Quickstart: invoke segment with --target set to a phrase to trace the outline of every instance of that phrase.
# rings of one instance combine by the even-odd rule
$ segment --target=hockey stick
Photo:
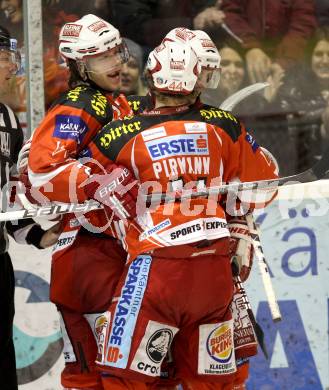
[[[180,192],[170,193],[139,194],[141,200],[148,203],[157,202],[173,202],[192,198],[208,196],[214,194],[226,194],[230,192],[234,192],[268,188],[272,190],[279,186],[297,184],[297,182],[302,183],[312,182],[322,178],[329,172],[329,147],[321,159],[311,168],[301,173],[295,175],[283,177],[276,179],[239,183],[232,183],[217,187],[212,187],[199,191],[194,191],[188,190]],[[81,204],[52,204],[45,206],[37,206],[34,208],[9,211],[0,213],[0,222],[27,218],[31,218],[69,213],[76,213],[83,214],[89,211],[95,210],[103,207],[97,202],[92,200]]]
[[[270,85],[268,82],[258,82],[260,83],[255,83],[243,88],[232,95],[231,95],[222,102],[219,107],[220,109],[228,111],[232,111],[235,106],[243,100],[256,92],[258,92]]]
[[[254,249],[255,257],[257,258],[260,271],[262,279],[268,302],[272,318],[274,322],[278,322],[282,319],[280,311],[276,298],[268,267],[265,258],[263,250],[261,244],[259,234],[259,230],[253,218],[252,214],[246,215],[246,219],[251,236]]]
[[[268,354],[264,338],[264,333],[261,327],[257,322],[254,316],[249,300],[242,282],[239,276],[237,276],[233,278],[235,284],[238,289],[238,290],[242,297],[243,301],[247,308],[247,312],[254,330],[258,343],[260,346],[267,360],[268,358]]]
[[[312,167],[305,171],[298,174],[275,179],[254,181],[252,182],[238,182],[227,184],[220,186],[207,188],[203,190],[197,191],[188,190],[174,193],[155,193],[147,195],[143,195],[147,202],[174,202],[172,201],[208,196],[214,194],[222,195],[231,192],[235,192],[259,189],[268,189],[273,190],[279,186],[296,184],[301,183],[306,183],[316,181],[322,179],[329,171],[329,147],[324,153],[320,161],[319,161]]]
[[[76,213],[81,215],[93,210],[101,209],[103,207],[97,202],[93,200],[86,202],[82,204],[51,204],[44,206],[40,206],[36,205],[36,207],[24,209],[6,211],[0,213],[0,222],[5,221],[12,221],[21,219],[41,217],[46,217],[64,214],[69,213]]]

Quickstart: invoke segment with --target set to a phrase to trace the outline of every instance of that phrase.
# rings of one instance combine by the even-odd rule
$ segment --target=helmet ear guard
[[[216,89],[219,83],[220,79],[220,74],[221,66],[220,68],[221,57],[216,46],[207,33],[201,30],[194,30],[195,38],[190,42],[195,51],[198,57],[202,67],[206,71],[211,72],[211,76],[207,81],[204,88]]]
[[[180,42],[184,43],[189,41],[197,56],[203,70],[207,71],[208,74],[201,83],[202,87],[214,89],[218,86],[220,79],[220,64],[221,58],[216,46],[207,33],[201,30],[192,30],[182,27],[178,27],[170,31],[163,40],[163,42],[167,41]]]

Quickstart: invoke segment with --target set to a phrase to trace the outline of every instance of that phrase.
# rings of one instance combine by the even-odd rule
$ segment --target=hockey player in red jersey
[[[107,22],[93,15],[87,15],[74,22],[65,24],[61,30],[59,40],[59,50],[66,60],[71,73],[70,89],[54,102],[44,119],[34,133],[29,158],[29,178],[33,187],[43,187],[43,193],[50,201],[75,202],[75,198],[70,195],[70,181],[75,174],[78,181],[84,181],[88,176],[88,172],[79,162],[79,158],[84,157],[81,152],[102,127],[114,118],[131,114],[130,108],[123,95],[113,97],[112,92],[119,89],[121,66],[128,58],[128,54],[117,29]],[[63,220],[63,231],[53,251],[50,294],[50,298],[57,306],[61,315],[61,328],[63,333],[65,366],[61,379],[62,385],[67,388],[98,390],[102,388],[99,373],[95,370],[96,344],[95,340],[100,314],[108,307],[118,277],[122,271],[126,255],[115,239],[100,233],[92,233],[82,227],[79,218],[73,215],[66,215]]]
[[[245,216],[237,216],[233,217],[228,214],[226,217],[230,234],[230,249],[231,263],[235,284],[233,301],[231,306],[234,323],[234,341],[237,370],[234,381],[234,389],[237,390],[243,389],[249,372],[249,364],[248,357],[255,355],[257,352],[257,345],[254,319],[250,318],[247,305],[244,298],[241,294],[241,285],[238,276],[243,283],[248,277],[252,266],[253,250],[252,242]],[[164,40],[183,41],[189,40],[199,60],[203,74],[201,88],[205,88],[216,89],[220,80],[220,66],[221,58],[217,48],[207,33],[200,30],[191,30],[184,28],[175,28],[167,34]],[[207,108],[199,98],[197,102],[199,107]],[[188,389],[188,384],[183,384],[183,389]],[[262,148],[262,151],[266,153],[266,149]]]
[[[276,177],[273,166],[267,162],[257,144],[231,113],[215,108],[199,107],[196,103],[203,81],[202,68],[190,43],[165,41],[149,55],[147,75],[155,102],[155,107],[132,118],[113,122],[103,128],[89,148],[91,155],[105,166],[112,162],[112,174],[91,176],[86,185],[80,186],[87,196],[103,203],[105,207],[128,217],[123,245],[129,254],[129,261],[121,278],[109,311],[105,314],[99,336],[97,361],[104,374],[105,389],[144,388],[159,375],[161,363],[174,338],[172,350],[178,374],[191,389],[209,388],[218,389],[232,389],[236,371],[233,335],[233,323],[229,307],[232,301],[233,287],[229,248],[229,233],[224,204],[219,201],[209,209],[209,199],[197,198],[189,202],[175,202],[169,207],[164,204],[133,219],[135,214],[130,201],[136,186],[132,181],[124,198],[121,184],[132,172],[144,188],[149,182],[159,190],[175,189],[182,185],[209,186],[222,182],[263,180]],[[274,196],[271,192],[261,203],[270,201]]]

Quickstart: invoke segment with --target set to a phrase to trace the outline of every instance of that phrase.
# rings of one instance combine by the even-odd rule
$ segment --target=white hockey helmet
[[[168,92],[172,94],[181,94],[186,95],[191,93],[194,89],[201,71],[201,67],[197,57],[189,41],[182,42],[167,40],[163,40],[163,42],[150,53],[147,62],[146,68],[152,76],[154,87],[161,92]]]
[[[216,46],[207,33],[201,30],[190,30],[183,27],[179,27],[171,30],[163,40],[169,40],[177,42],[184,42],[189,41],[197,56],[202,68],[207,71],[203,76],[206,79],[202,81],[203,87],[214,89],[218,86],[220,79],[220,66],[221,58]]]
[[[198,57],[198,58],[201,63],[202,69],[208,70],[212,71],[208,75],[205,85],[206,88],[216,89],[218,85],[220,80],[220,67],[221,57],[218,50],[216,46],[207,33],[201,30],[194,30],[195,38],[191,40],[191,44]]]
[[[88,71],[93,72],[101,73],[109,71],[109,65],[105,66],[104,62],[99,60],[102,54],[115,51],[115,53],[122,63],[127,61],[129,57],[128,50],[123,42],[119,32],[114,26],[102,19],[92,14],[87,14],[77,21],[64,24],[60,32],[59,39],[59,50],[62,56],[66,59],[72,59],[78,62],[84,62]],[[89,61],[94,61],[94,63],[88,64]],[[98,63],[94,60],[98,58]]]

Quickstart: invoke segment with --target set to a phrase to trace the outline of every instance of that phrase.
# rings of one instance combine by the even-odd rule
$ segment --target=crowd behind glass
[[[131,55],[129,62],[124,65],[122,76],[122,92],[128,95],[147,93],[143,80],[143,68],[149,51],[160,43],[162,37],[172,28],[180,26],[205,30],[216,43],[221,55],[221,79],[218,89],[206,91],[202,97],[204,102],[218,107],[226,97],[246,86],[256,82],[269,82],[269,86],[263,91],[247,98],[234,108],[234,113],[240,117],[259,142],[271,151],[279,161],[282,175],[293,174],[309,168],[320,157],[329,134],[329,2],[325,0],[163,0],[101,0],[87,1],[42,0],[43,22],[45,102],[48,109],[59,94],[67,89],[68,71],[58,52],[58,36],[60,28],[64,23],[76,20],[86,13],[93,13],[107,20],[119,29],[124,37]],[[17,39],[24,65],[23,13],[21,0],[0,0],[0,24],[8,29]],[[26,122],[25,73],[23,68],[0,98],[15,110],[23,126]]]

